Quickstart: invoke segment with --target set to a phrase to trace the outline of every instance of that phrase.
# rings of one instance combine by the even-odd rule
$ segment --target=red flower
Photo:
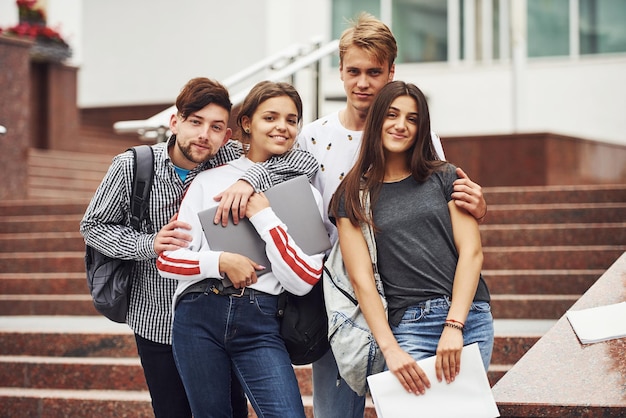
[[[38,0],[17,0],[16,2],[18,7],[24,7],[29,9],[33,8],[37,1]]]

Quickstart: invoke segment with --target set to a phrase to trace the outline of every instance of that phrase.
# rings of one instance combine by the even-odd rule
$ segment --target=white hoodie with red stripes
[[[157,267],[162,277],[179,280],[173,301],[189,286],[206,278],[224,279],[219,270],[219,258],[222,252],[210,250],[197,214],[200,211],[217,205],[213,198],[238,180],[241,176],[253,163],[244,156],[225,165],[205,171],[197,175],[184,196],[178,215],[178,219],[192,225],[191,231],[183,231],[194,236],[189,246],[175,251],[166,251],[158,256]],[[260,211],[252,217],[250,221],[266,244],[266,253],[272,267],[271,271],[261,276],[256,283],[248,287],[267,293],[277,295],[286,290],[299,296],[308,293],[314,284],[321,278],[323,266],[323,253],[310,256],[304,253],[288,233],[286,225],[279,219],[270,207]],[[323,213],[322,198],[318,191],[311,185],[321,215]]]

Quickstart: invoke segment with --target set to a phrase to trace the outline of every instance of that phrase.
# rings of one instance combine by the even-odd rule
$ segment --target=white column
[[[484,63],[491,63],[493,59],[493,36],[494,38],[493,29],[493,0],[481,0],[481,58]]]
[[[572,59],[578,59],[580,55],[580,49],[579,28],[580,24],[579,5],[579,0],[570,0],[569,7],[569,15],[570,19],[569,32],[569,54]]]
[[[476,59],[476,4],[475,0],[465,0],[464,3],[463,17],[464,29],[463,33],[464,35],[463,43],[464,47],[464,61],[469,62],[474,62]]]
[[[459,0],[447,0],[447,20],[448,24],[447,31],[448,53],[447,60],[450,65],[455,65],[459,63],[460,57],[460,5]]]
[[[510,34],[511,30],[510,19],[511,16],[510,11],[510,0],[499,0],[499,33],[498,35],[499,43],[500,61],[508,61],[511,57],[511,39]]]
[[[527,50],[526,40],[527,38],[527,5],[526,0],[514,0],[511,5],[512,41],[513,41],[512,52],[512,112],[513,132],[519,132],[525,128],[526,118],[526,72]]]

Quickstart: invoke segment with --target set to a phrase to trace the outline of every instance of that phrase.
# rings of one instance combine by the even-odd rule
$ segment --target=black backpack
[[[290,357],[291,363],[295,365],[303,365],[313,363],[322,357],[330,348],[328,337],[328,323],[321,280],[314,286],[310,292],[303,296],[297,296],[285,291],[280,295],[278,315],[281,319],[281,327],[280,332]]]
[[[85,262],[87,277],[87,283],[96,310],[114,322],[125,323],[129,305],[130,291],[132,287],[131,276],[135,262],[131,260],[112,259],[87,244],[85,255]],[[145,144],[131,148],[134,154],[133,177],[133,186],[130,205],[131,215],[131,226],[139,232],[142,220],[147,218],[148,207],[154,172],[154,157],[152,147]]]

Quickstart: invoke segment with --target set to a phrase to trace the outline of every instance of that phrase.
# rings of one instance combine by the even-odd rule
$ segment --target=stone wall
[[[0,100],[0,125],[4,126],[7,130],[6,134],[0,136],[0,177],[2,181],[0,185],[0,199],[19,199],[25,197],[27,192],[26,188],[27,184],[26,168],[32,128],[31,119],[30,96],[31,90],[29,76],[29,68],[30,64],[29,53],[32,42],[0,36]]]
[[[442,138],[446,158],[451,162],[463,168],[472,179],[484,187],[604,184],[626,184],[626,146],[576,138],[548,133],[530,133],[528,134],[496,135],[473,137],[450,137]]]

